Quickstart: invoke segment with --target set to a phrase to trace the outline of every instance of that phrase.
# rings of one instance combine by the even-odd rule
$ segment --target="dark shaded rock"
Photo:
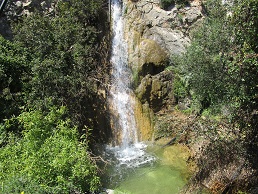
[[[1,35],[5,38],[10,40],[11,38],[12,40],[12,33],[11,29],[10,24],[6,17],[2,17],[1,19],[0,17],[0,35]]]

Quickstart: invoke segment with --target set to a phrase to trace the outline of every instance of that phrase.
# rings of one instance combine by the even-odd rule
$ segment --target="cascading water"
[[[134,116],[133,105],[133,101],[131,100],[132,92],[129,88],[130,82],[130,69],[128,68],[127,47],[126,43],[123,37],[123,27],[122,8],[121,4],[119,0],[112,0],[113,16],[113,21],[112,30],[114,34],[112,45],[112,54],[111,61],[113,69],[112,70],[112,82],[110,91],[111,95],[110,102],[112,109],[116,112],[115,115],[117,117],[114,122],[117,125],[113,126],[117,128],[117,131],[121,131],[120,137],[121,143],[122,148],[126,148],[133,143],[137,143],[138,139],[136,125]]]
[[[114,137],[118,143],[114,146],[108,146],[107,151],[112,153],[118,161],[117,168],[118,170],[120,165],[121,166],[129,168],[133,168],[149,162],[154,160],[154,156],[148,155],[145,151],[146,145],[138,142],[138,139],[136,123],[134,115],[134,100],[134,95],[130,87],[130,80],[131,72],[128,66],[128,60],[127,45],[124,39],[123,12],[123,8],[121,0],[112,0],[112,29],[114,36],[113,36],[111,61],[112,65],[112,77],[111,82],[109,102],[110,108],[112,115],[111,119],[113,124]]]

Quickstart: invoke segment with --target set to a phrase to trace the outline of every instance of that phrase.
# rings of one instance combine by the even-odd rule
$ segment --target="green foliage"
[[[1,106],[0,113],[0,123],[5,118],[9,118],[13,115],[19,113],[19,107],[23,105],[22,98],[23,97],[22,92],[24,86],[24,82],[28,78],[29,72],[29,68],[28,64],[30,59],[29,55],[26,49],[23,48],[19,45],[6,40],[0,35],[0,108]]]
[[[206,118],[220,119],[221,115],[226,116],[230,122],[234,122],[240,130],[238,136],[232,141],[227,140],[234,135],[232,134],[217,141],[218,134],[212,135],[214,133],[218,133],[217,126],[211,127],[207,135],[214,136],[216,141],[206,147],[199,165],[201,167],[196,179],[204,180],[206,176],[210,174],[211,170],[215,171],[214,163],[218,166],[228,165],[233,159],[241,157],[247,160],[245,163],[254,170],[248,177],[245,189],[254,187],[258,184],[257,179],[258,147],[257,143],[258,139],[258,57],[258,48],[257,44],[258,40],[258,0],[237,0],[231,5],[222,5],[220,1],[210,0],[205,3],[205,9],[207,16],[203,22],[202,27],[195,32],[191,46],[188,47],[187,52],[180,57],[175,57],[173,61],[178,72],[178,76],[187,89],[192,98],[192,102],[198,102],[201,106],[199,112]],[[220,116],[212,116],[210,116],[215,114]],[[230,129],[235,133],[234,129]],[[221,134],[225,134],[224,130]],[[227,151],[225,149],[227,144]]]
[[[258,44],[257,46],[258,38],[258,3],[256,0],[252,0],[248,1],[247,0],[243,1],[237,1],[231,21],[234,26],[235,38],[235,47],[232,56],[234,59],[230,64],[231,66],[238,67],[239,77],[239,88],[241,91],[241,96],[238,97],[241,99],[241,104],[244,109],[249,109],[251,112],[258,109],[258,79],[257,75],[258,71]]]
[[[27,104],[38,109],[44,110],[46,106],[46,99],[51,99],[52,103],[59,106],[64,105],[68,107],[73,122],[82,128],[87,120],[88,115],[91,115],[91,105],[96,92],[95,79],[100,77],[106,71],[105,67],[101,61],[100,53],[103,52],[100,47],[100,43],[104,34],[99,30],[103,27],[99,17],[103,13],[102,6],[103,0],[74,0],[70,1],[59,1],[56,6],[55,15],[49,15],[47,16],[40,12],[36,12],[25,18],[18,25],[14,26],[15,36],[15,40],[28,49],[33,57],[30,63],[32,74],[28,84],[30,87],[26,92],[26,96]]]
[[[175,96],[177,100],[182,99],[186,97],[187,97],[188,94],[186,86],[181,78],[178,75],[174,78],[173,83],[173,90],[174,96]]]
[[[61,193],[80,192],[93,191],[97,189],[99,184],[99,179],[97,176],[95,164],[91,160],[89,155],[87,152],[87,143],[79,140],[77,129],[71,125],[69,119],[63,119],[65,112],[65,108],[61,107],[60,109],[52,108],[48,114],[44,115],[39,111],[23,112],[17,119],[23,127],[24,129],[22,136],[19,140],[10,137],[7,146],[1,148],[0,153],[1,164],[0,167],[0,181],[2,186],[1,191],[4,193],[20,193],[23,191],[26,193]],[[4,127],[8,127],[7,122]]]
[[[77,22],[76,19],[73,15],[65,15],[54,18],[48,18],[38,13],[26,18],[21,25],[17,26],[18,31],[16,37],[16,39],[23,43],[35,56],[32,62],[32,68],[33,78],[31,82],[33,94],[32,99],[39,98],[52,97],[57,101],[67,103],[68,100],[76,95],[80,95],[80,89],[85,88],[86,91],[90,89],[89,79],[87,79],[92,70],[96,69],[95,51],[97,43],[95,42],[96,36],[96,30],[94,27],[90,26],[85,27],[83,23]]]
[[[239,46],[244,47],[248,47],[249,51],[253,50],[256,54],[258,51],[258,44],[257,46],[258,39],[258,35],[257,37],[258,31],[258,4],[257,0],[236,0],[235,5],[233,11],[232,21],[232,25],[234,25],[234,31],[236,38],[236,42]]]
[[[254,99],[257,92],[257,75],[257,57],[253,47],[248,42],[258,37],[253,34],[248,35],[249,38],[244,38],[246,36],[235,34],[239,30],[244,33],[242,28],[238,27],[235,23],[235,19],[241,12],[235,11],[232,18],[226,15],[228,10],[217,1],[208,1],[206,5],[208,16],[205,20],[202,27],[194,33],[194,40],[182,58],[175,58],[175,63],[179,69],[180,78],[185,80],[188,88],[193,97],[197,99],[202,105],[201,110],[213,106],[215,107],[219,104],[228,104],[233,109],[239,108],[243,101],[250,101],[253,97]],[[257,28],[254,21],[249,23],[249,31],[256,32]],[[244,4],[235,4],[236,10],[243,9],[238,7]],[[238,41],[242,38],[242,44]],[[254,16],[256,12],[251,12]],[[242,23],[244,22],[242,18]],[[237,30],[236,28],[241,28]]]
[[[70,1],[59,1],[55,6],[55,10],[48,15],[35,10],[32,14],[21,19],[18,24],[13,23],[14,37],[13,43],[0,37],[0,155],[0,193],[82,193],[95,191],[99,185],[99,180],[95,163],[91,159],[87,151],[88,147],[89,136],[80,137],[79,133],[84,134],[84,125],[92,122],[93,103],[96,91],[96,85],[94,79],[102,76],[105,71],[105,66],[101,63],[103,51],[100,45],[105,32],[99,31],[104,29],[106,24],[102,8],[104,0],[72,0]],[[68,107],[69,112],[62,108],[58,109],[53,107],[60,107],[64,105]],[[23,110],[32,110],[27,112]]]

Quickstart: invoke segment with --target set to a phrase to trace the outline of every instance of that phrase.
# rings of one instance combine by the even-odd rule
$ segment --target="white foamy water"
[[[110,94],[110,104],[112,108],[115,113],[115,117],[113,122],[117,124],[114,126],[118,129],[115,130],[121,132],[121,144],[120,146],[125,149],[130,145],[138,142],[138,138],[136,124],[134,116],[134,111],[133,109],[134,105],[131,99],[133,93],[129,87],[130,85],[130,78],[131,72],[128,67],[127,48],[126,42],[124,40],[124,30],[123,19],[122,15],[123,9],[119,0],[112,0],[112,19],[113,17],[112,30],[114,35],[112,45],[112,55],[111,59],[112,67],[112,74]]]
[[[114,155],[114,156],[118,161],[116,165],[117,168],[121,168],[119,167],[126,168],[131,168],[131,169],[144,165],[153,163],[156,159],[154,156],[147,153],[146,154],[146,150],[147,146],[143,143],[136,143],[126,148],[122,148],[118,146],[114,147],[107,147],[108,152],[109,152]]]

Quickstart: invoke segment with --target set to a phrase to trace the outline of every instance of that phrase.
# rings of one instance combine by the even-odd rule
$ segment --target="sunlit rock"
[[[196,1],[191,2],[189,6],[180,8],[180,9],[175,6],[168,11],[164,10],[160,8],[160,1],[154,0],[129,1],[125,0],[124,2],[125,10],[125,34],[128,44],[128,62],[133,71],[134,77],[133,76],[134,87],[140,84],[142,79],[148,74],[154,75],[163,71],[170,56],[174,54],[179,54],[185,52],[186,47],[190,44],[190,31],[201,21],[203,16],[200,4]]]

